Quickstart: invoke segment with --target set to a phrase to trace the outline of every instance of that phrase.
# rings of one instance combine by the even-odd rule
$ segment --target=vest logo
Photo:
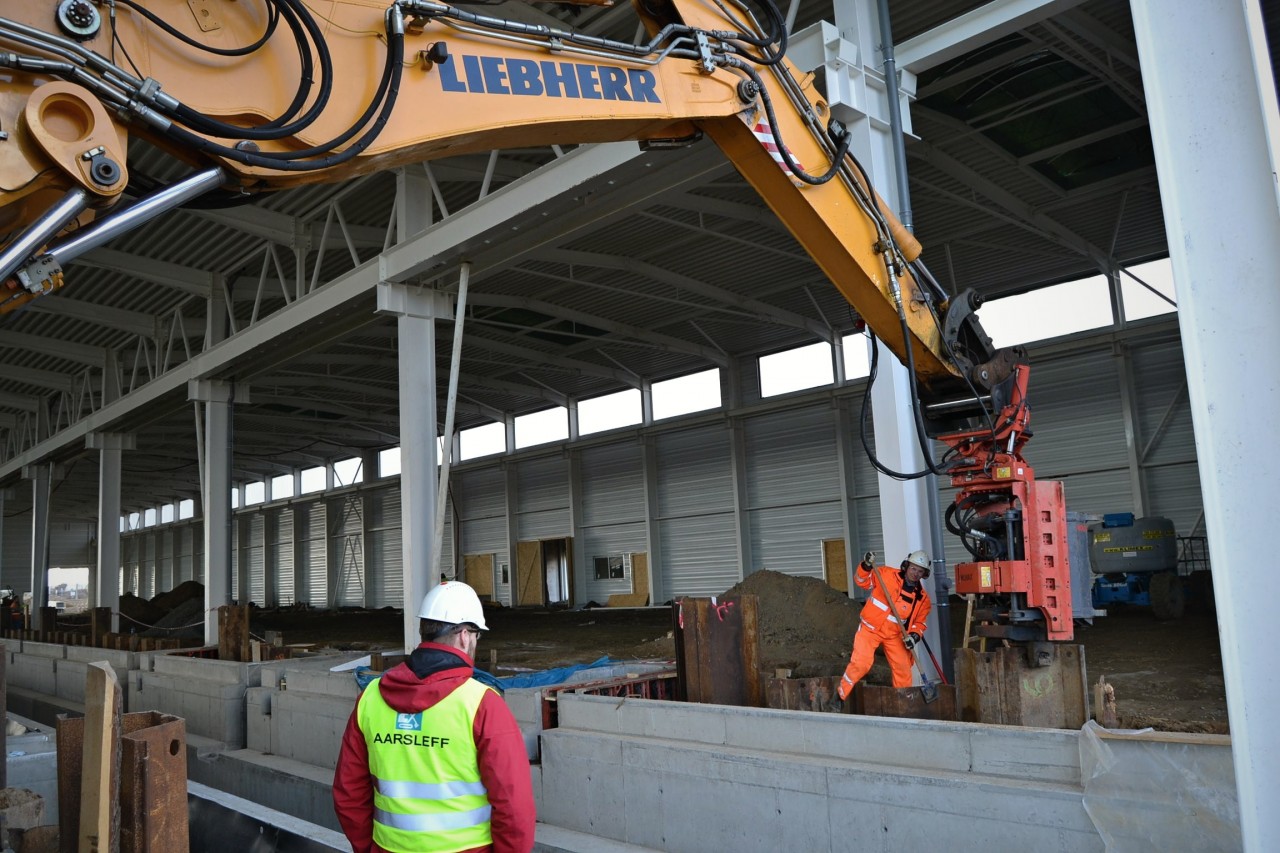
[[[654,103],[662,103],[656,88],[656,77],[652,70],[560,61],[523,59],[456,54],[447,62],[438,66],[442,88],[446,92],[459,92]]]
[[[405,713],[397,713],[395,727],[397,731],[412,731],[417,732],[422,730],[422,713],[413,714]]]

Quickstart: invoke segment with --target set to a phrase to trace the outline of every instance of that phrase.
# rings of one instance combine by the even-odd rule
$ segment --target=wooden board
[[[953,721],[958,719],[956,689],[954,685],[933,684],[937,697],[931,702],[924,702],[924,692],[920,686],[901,688],[878,685],[868,685],[864,682],[856,685],[852,698],[854,713],[875,716],[918,719],[948,720]]]
[[[1084,647],[1076,644],[1045,643],[1036,645],[1043,653],[1040,666],[1029,666],[1027,646],[1001,647],[985,653],[967,649],[957,649],[954,654],[960,717],[962,721],[1050,728],[1079,729],[1089,718],[1089,692],[1085,667]]]
[[[647,562],[647,553],[640,552],[631,554],[631,565],[633,592],[624,594],[611,594],[606,601],[607,606],[614,607],[643,607],[649,604],[650,595]]]
[[[829,539],[822,542],[823,552],[823,560],[826,582],[836,590],[848,593],[848,572],[846,564],[846,548],[844,539]]]
[[[840,702],[837,692],[841,676],[824,676],[805,678],[767,678],[766,683],[766,707],[787,710],[803,710],[819,712],[845,712],[845,703]]]
[[[545,605],[545,583],[541,541],[536,541],[517,542],[516,589],[514,605]]]
[[[120,780],[121,691],[113,669],[105,662],[88,663],[86,681],[83,756],[80,780],[80,803],[77,848],[80,853],[114,853],[119,850],[119,818],[118,791]]]
[[[463,555],[463,580],[472,587],[480,598],[494,600],[495,587],[494,580],[494,554]]]
[[[765,699],[759,663],[758,599],[753,594],[738,597],[717,599],[685,598],[675,604],[677,663],[682,694],[686,701],[741,706],[763,706]]]
[[[218,659],[228,661],[248,662],[251,658],[249,607],[244,605],[223,605],[218,608],[219,620],[219,639]],[[130,649],[136,651],[137,647]]]

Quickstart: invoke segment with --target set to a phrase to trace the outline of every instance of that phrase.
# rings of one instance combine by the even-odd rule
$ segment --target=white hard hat
[[[458,581],[446,581],[432,588],[423,600],[417,617],[452,624],[472,623],[482,630],[488,630],[484,617],[482,605],[475,591],[468,584]]]
[[[930,559],[928,554],[923,550],[917,550],[912,552],[906,557],[906,561],[914,564],[926,570],[930,569]]]

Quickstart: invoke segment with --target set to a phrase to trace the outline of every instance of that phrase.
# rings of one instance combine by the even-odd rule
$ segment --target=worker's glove
[[[920,641],[921,635],[915,632],[911,632],[904,637],[904,645],[908,651],[913,649],[916,644]]]
[[[874,568],[875,562],[875,552],[871,551],[866,551],[862,558],[861,565],[866,571],[870,571]]]

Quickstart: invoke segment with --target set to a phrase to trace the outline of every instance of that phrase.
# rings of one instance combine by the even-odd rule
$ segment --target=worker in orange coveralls
[[[431,589],[419,610],[421,643],[404,663],[396,665],[364,689],[344,734],[333,783],[334,810],[354,852],[411,851],[418,853],[529,853],[534,846],[536,817],[530,768],[523,736],[510,710],[497,692],[473,677],[473,660],[478,637],[487,627],[479,598],[468,584],[450,580]]]
[[[839,699],[846,700],[856,683],[871,669],[876,648],[882,646],[891,669],[893,686],[899,688],[911,686],[912,649],[920,640],[926,627],[926,619],[932,607],[931,600],[921,581],[930,576],[929,558],[926,552],[918,550],[908,555],[897,571],[885,565],[876,570],[873,552],[866,552],[855,574],[855,584],[872,592],[860,613],[860,627],[855,635],[851,658],[838,689]]]

